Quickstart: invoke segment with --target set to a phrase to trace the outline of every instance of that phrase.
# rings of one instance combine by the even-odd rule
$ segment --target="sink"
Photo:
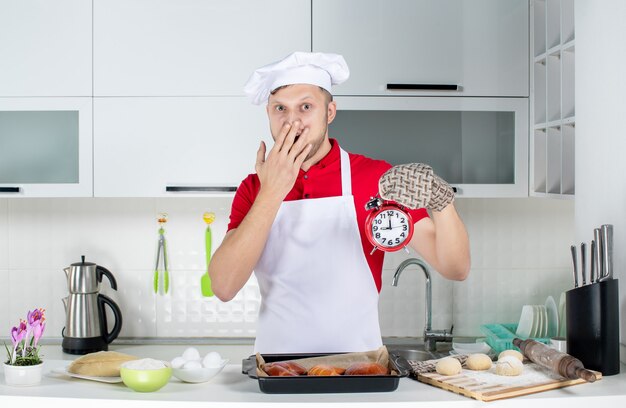
[[[400,349],[396,350],[392,349],[388,351],[395,355],[400,356],[407,360],[418,361],[422,361],[436,359],[440,357],[436,355],[438,353],[432,353],[424,350],[410,349]]]

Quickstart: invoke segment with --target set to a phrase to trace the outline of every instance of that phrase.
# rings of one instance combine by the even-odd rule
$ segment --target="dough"
[[[436,365],[436,370],[438,374],[449,376],[458,374],[462,371],[462,367],[460,362],[456,359],[452,357],[446,357],[439,360]]]
[[[69,365],[68,370],[71,373],[88,376],[109,377],[115,377],[120,375],[120,367],[123,362],[139,359],[137,357],[113,351],[102,351],[98,352],[92,353],[80,357],[75,360]]]
[[[512,356],[516,358],[521,362],[523,362],[524,357],[523,354],[515,350],[507,350],[503,351],[499,354],[498,359],[499,360],[503,357],[508,356]]]
[[[491,358],[487,355],[482,353],[478,353],[474,354],[471,354],[466,361],[466,367],[471,370],[480,371],[489,370],[492,366],[492,362]]]
[[[504,356],[501,358],[499,358],[496,364],[496,374],[506,376],[516,376],[521,374],[523,370],[523,363],[517,358],[513,356],[509,355],[510,356]]]

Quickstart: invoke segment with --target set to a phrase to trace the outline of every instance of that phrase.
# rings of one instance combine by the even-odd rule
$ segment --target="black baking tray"
[[[389,369],[394,370],[399,374],[371,376],[317,376],[273,377],[259,377],[256,370],[257,366],[256,355],[252,355],[242,361],[242,373],[247,375],[251,378],[258,380],[259,387],[262,392],[270,394],[296,394],[319,393],[347,393],[370,392],[388,392],[396,390],[400,379],[409,375],[405,361],[400,357],[389,354]],[[339,354],[343,353],[320,353],[312,354],[305,353],[301,354],[260,354],[266,362],[294,360],[304,358],[319,357]]]

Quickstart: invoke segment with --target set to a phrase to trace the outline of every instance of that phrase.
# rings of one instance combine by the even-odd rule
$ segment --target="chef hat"
[[[328,53],[294,52],[283,59],[257,69],[251,76],[244,87],[244,91],[253,104],[259,105],[268,101],[270,92],[281,86],[295,84],[307,84],[316,85],[331,93],[331,85],[340,84],[349,78],[349,69],[342,55]]]

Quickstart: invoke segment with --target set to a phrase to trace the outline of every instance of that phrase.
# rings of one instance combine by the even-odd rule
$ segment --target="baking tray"
[[[347,393],[370,392],[388,392],[396,390],[400,379],[409,375],[406,363],[403,358],[389,353],[389,369],[398,372],[398,375],[358,376],[317,376],[271,377],[259,377],[256,370],[257,366],[256,355],[252,355],[246,359],[242,360],[242,373],[247,375],[251,378],[258,380],[259,387],[262,392],[270,394],[294,394],[317,393]],[[320,357],[341,354],[343,353],[317,353],[313,354],[303,353],[301,354],[261,354],[266,363],[278,361],[295,360],[303,358]]]

